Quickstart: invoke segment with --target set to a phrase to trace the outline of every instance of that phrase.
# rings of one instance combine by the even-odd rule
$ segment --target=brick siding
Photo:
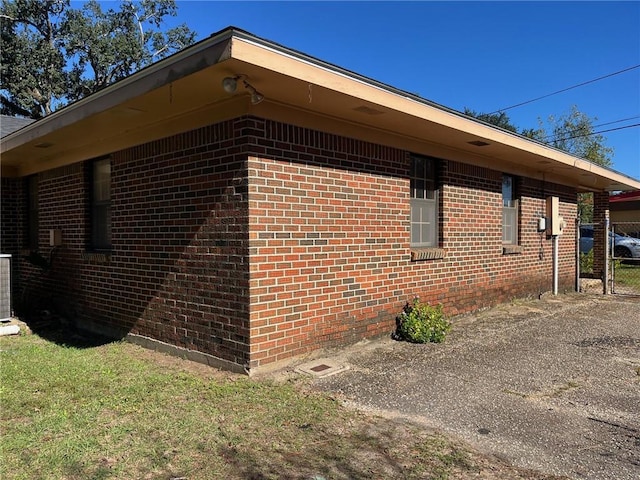
[[[0,206],[0,253],[12,255],[11,269],[12,281],[11,286],[13,307],[15,310],[17,302],[20,302],[21,295],[20,280],[21,276],[20,261],[19,262],[21,245],[26,241],[26,234],[23,223],[24,217],[24,210],[26,206],[25,190],[25,179],[21,178],[8,178],[4,177],[0,179],[0,193],[1,197]]]
[[[520,179],[518,187],[521,205],[520,242],[522,253],[504,256],[502,241],[502,173],[451,161],[440,162],[440,245],[445,251],[445,258],[411,262],[409,207],[409,155],[405,152],[264,120],[264,137],[253,150],[257,155],[249,159],[251,284],[251,368],[316,349],[393,331],[395,317],[405,303],[416,296],[431,303],[443,303],[450,314],[464,313],[524,295],[536,295],[551,289],[551,241],[537,231],[537,219],[545,214],[545,198],[550,195],[561,196],[561,213],[569,221],[565,234],[560,240],[560,285],[563,290],[573,289],[575,266],[574,258],[573,221],[576,215],[575,190],[528,179]]]
[[[521,254],[503,255],[501,221],[501,173],[450,160],[440,162],[440,244],[445,258],[412,261],[409,240],[409,152],[251,117],[244,117],[112,153],[112,252],[88,252],[90,233],[88,162],[39,173],[41,254],[52,254],[53,268],[44,274],[22,260],[20,283],[34,294],[55,301],[55,307],[84,327],[118,334],[133,333],[211,355],[236,364],[256,368],[319,348],[390,333],[402,304],[416,296],[433,303],[443,303],[450,314],[467,312],[525,295],[535,295],[551,289],[551,241],[536,231],[537,219],[545,212],[545,196],[558,195],[568,227],[560,240],[560,288],[568,291],[573,287],[575,195],[574,190],[525,178],[519,179]],[[3,180],[2,235],[24,238],[24,180]],[[63,246],[52,251],[48,246],[48,229],[62,229]],[[3,239],[3,248],[20,252],[15,241]],[[5,214],[15,206],[18,217]]]
[[[238,119],[111,154],[112,251],[108,252],[90,252],[89,176],[90,166],[88,162],[39,173],[40,253],[47,258],[51,255],[53,267],[47,272],[38,271],[25,260],[26,251],[21,251],[22,285],[37,302],[75,320],[79,327],[113,335],[137,334],[208,354],[241,365],[248,363],[248,293],[246,171],[246,155],[242,144],[249,120]],[[53,249],[48,246],[48,229],[62,230],[63,246]],[[26,198],[12,194],[15,203],[26,204]]]
[[[594,278],[599,278],[604,280],[605,274],[605,259],[607,244],[603,241],[606,236],[606,230],[609,226],[610,217],[609,196],[608,192],[595,192],[593,202],[594,202],[593,213],[594,228],[593,257],[594,261],[593,266],[593,272]],[[609,290],[608,284],[605,288]],[[603,239],[600,241],[596,240]]]

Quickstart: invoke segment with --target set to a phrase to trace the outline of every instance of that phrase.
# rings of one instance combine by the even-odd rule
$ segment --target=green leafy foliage
[[[407,303],[403,309],[402,313],[396,318],[397,326],[396,337],[414,343],[428,343],[430,342],[439,343],[443,342],[447,333],[452,326],[445,316],[441,305],[433,306],[420,302],[417,298],[411,303]]]
[[[613,148],[606,146],[606,140],[603,135],[595,133],[594,126],[597,117],[592,118],[582,112],[574,104],[569,112],[558,116],[550,115],[546,122],[538,117],[538,128],[532,128],[520,129],[514,125],[506,112],[499,112],[488,114],[475,111],[465,107],[464,114],[493,125],[522,135],[531,139],[547,144],[576,156],[605,167],[612,167]]]
[[[574,105],[569,112],[558,117],[549,116],[546,124],[539,119],[539,129],[529,131],[529,136],[573,155],[587,160],[600,166],[609,167],[613,166],[612,157],[614,152],[613,148],[607,146],[605,137],[594,132],[594,122],[597,118],[591,118],[581,111]],[[578,215],[582,223],[593,223],[593,193],[578,193]]]
[[[594,265],[594,254],[593,249],[586,253],[580,253],[580,272],[584,274],[592,274]]]
[[[531,137],[578,157],[583,158],[601,166],[608,167],[612,165],[611,157],[614,151],[611,147],[606,147],[606,140],[603,135],[594,133],[594,124],[598,117],[592,118],[582,112],[574,104],[569,112],[559,116],[549,116],[546,123],[539,119],[539,128],[529,131]]]
[[[518,129],[515,125],[512,124],[510,119],[508,115],[504,112],[491,113],[489,114],[479,112],[465,107],[464,114],[478,119],[482,121],[499,127],[512,132],[517,133]]]
[[[174,0],[122,0],[117,8],[111,8],[112,2],[106,3],[110,8],[103,10],[103,5],[95,0],[90,0],[79,8],[73,8],[68,0],[2,0],[0,7],[0,97],[3,114],[40,118],[72,101],[80,99],[132,74],[136,71],[193,43],[196,34],[183,24],[174,28],[163,30],[165,18],[178,15]]]
[[[65,59],[61,49],[59,23],[51,19],[60,16],[69,5],[69,1],[39,0],[21,0],[11,1],[3,0],[0,9],[0,86],[2,106],[2,113],[27,116],[35,118],[51,113],[53,100],[64,95],[66,80],[64,70]]]

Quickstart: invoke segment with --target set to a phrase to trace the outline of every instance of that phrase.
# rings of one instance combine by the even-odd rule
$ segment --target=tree
[[[165,18],[178,14],[174,0],[121,0],[118,9],[110,8],[104,11],[98,1],[90,0],[78,9],[71,7],[69,0],[3,0],[0,9],[1,68],[0,93],[2,113],[40,118],[69,102],[80,99],[132,74],[136,71],[193,43],[196,34],[183,24],[165,31],[162,30]]]
[[[583,158],[599,165],[608,167],[612,165],[613,148],[607,147],[605,137],[594,132],[593,122],[598,118],[591,118],[581,111],[574,105],[569,112],[559,117],[549,116],[546,124],[539,117],[538,121],[539,125],[536,129],[525,129],[519,130],[511,121],[508,115],[504,112],[500,112],[488,114],[478,112],[465,107],[464,114],[493,125],[550,145],[578,157]]]
[[[465,107],[464,110],[464,114],[485,122],[496,126],[512,132],[517,133],[519,128],[512,124],[510,119],[508,115],[503,112],[493,113],[487,114],[478,112],[469,108]]]
[[[66,76],[64,72],[65,59],[60,49],[60,29],[54,18],[60,16],[69,5],[68,1],[58,1],[18,0],[14,2],[3,1],[0,10],[0,52],[0,89],[3,114],[30,116],[36,118],[51,113],[54,100],[63,96],[65,91]]]
[[[523,131],[524,135],[545,143],[583,159],[604,167],[609,167],[613,165],[612,157],[614,149],[606,145],[606,140],[604,136],[594,132],[594,122],[598,119],[595,117],[591,118],[581,111],[574,105],[569,112],[558,117],[550,116],[546,124],[539,118],[539,129]],[[578,193],[578,215],[582,223],[593,223],[593,193]]]
[[[591,118],[581,111],[574,105],[569,112],[558,117],[549,116],[546,124],[539,118],[539,129],[533,129],[522,131],[525,135],[581,158],[604,167],[613,166],[612,157],[614,149],[606,145],[606,140],[603,135],[595,133],[594,126],[597,117]]]

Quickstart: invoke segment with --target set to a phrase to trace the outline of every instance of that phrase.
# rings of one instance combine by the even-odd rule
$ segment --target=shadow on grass
[[[79,329],[71,322],[59,315],[47,311],[43,311],[38,313],[20,317],[21,320],[26,323],[30,330],[35,334],[47,340],[62,346],[77,348],[93,348],[120,340],[119,339],[100,335]]]
[[[344,438],[326,438],[324,443],[315,443],[299,452],[290,452],[273,455],[268,455],[259,448],[255,452],[233,446],[222,447],[219,452],[228,464],[233,466],[239,478],[254,480],[278,479],[291,480],[302,478],[322,480],[333,478],[341,478],[353,480],[367,480],[373,478],[401,478],[405,470],[399,461],[386,453],[388,448],[379,439],[371,438],[360,442],[358,456],[351,451],[345,451],[345,447],[340,445]],[[266,444],[264,450],[270,449]]]
[[[377,428],[363,425],[351,432],[345,432],[344,436],[325,431],[315,432],[309,443],[296,452],[282,451],[269,453],[270,445],[259,446],[251,451],[231,445],[221,448],[219,453],[229,465],[233,465],[240,478],[254,480],[279,479],[336,479],[367,480],[375,478],[446,478],[455,471],[463,475],[476,475],[480,470],[467,453],[435,437],[415,438],[416,431],[392,422],[381,422]],[[412,440],[407,441],[406,435],[411,435]]]

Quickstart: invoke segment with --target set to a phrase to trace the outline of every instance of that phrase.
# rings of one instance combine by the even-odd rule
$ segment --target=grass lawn
[[[629,288],[640,294],[640,263],[634,262],[636,263],[624,263],[616,262],[614,276],[616,284]]]
[[[303,378],[279,383],[238,376],[120,342],[82,348],[60,345],[33,334],[0,338],[1,381],[0,386],[1,429],[0,474],[1,479],[272,479],[470,478],[549,478],[533,472],[517,470],[418,426],[370,416],[348,409],[330,397],[310,391]]]

